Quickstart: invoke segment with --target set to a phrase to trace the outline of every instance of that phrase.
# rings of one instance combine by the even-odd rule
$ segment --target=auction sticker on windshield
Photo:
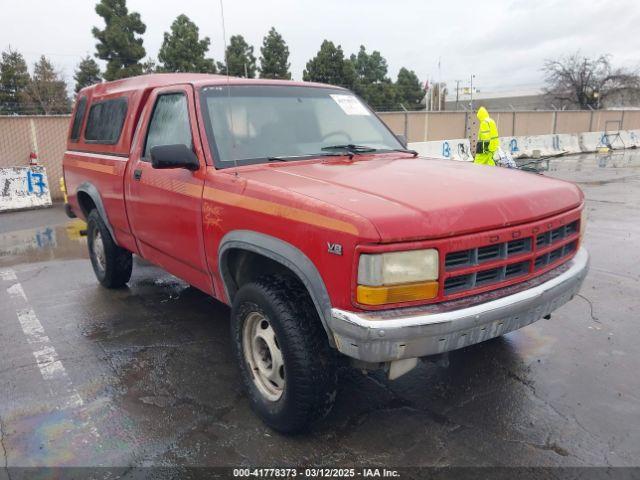
[[[370,115],[369,111],[355,96],[351,95],[335,94],[330,94],[331,98],[338,104],[347,115]]]

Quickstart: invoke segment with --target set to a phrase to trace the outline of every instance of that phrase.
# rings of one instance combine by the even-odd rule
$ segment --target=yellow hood
[[[481,122],[490,116],[489,115],[489,114],[485,107],[481,106],[478,110],[477,113],[477,117]]]

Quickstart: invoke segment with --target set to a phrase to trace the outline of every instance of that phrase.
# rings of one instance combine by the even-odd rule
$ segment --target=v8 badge
[[[327,242],[328,252],[328,253],[340,256],[342,255],[342,245],[337,243]]]

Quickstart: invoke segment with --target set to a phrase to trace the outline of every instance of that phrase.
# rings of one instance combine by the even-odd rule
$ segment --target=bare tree
[[[608,100],[618,97],[629,95],[637,98],[640,93],[640,78],[637,71],[611,67],[610,55],[602,55],[596,58],[588,58],[577,52],[569,56],[554,60],[546,60],[543,69],[545,73],[546,93],[562,103],[578,106],[582,109],[600,109]]]

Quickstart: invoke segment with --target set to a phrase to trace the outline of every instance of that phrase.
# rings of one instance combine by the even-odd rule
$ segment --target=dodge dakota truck
[[[584,194],[574,184],[529,173],[445,160],[419,158],[356,96],[346,89],[322,84],[233,78],[201,74],[154,74],[95,85],[79,91],[71,119],[63,165],[70,212],[87,220],[88,249],[95,276],[105,288],[121,288],[130,280],[135,254],[231,306],[231,338],[242,381],[253,409],[272,428],[288,433],[306,428],[328,413],[336,396],[336,364],[347,360],[362,370],[384,369],[392,380],[411,370],[421,360],[503,335],[548,316],[576,294],[588,270],[588,255],[582,246]]]

